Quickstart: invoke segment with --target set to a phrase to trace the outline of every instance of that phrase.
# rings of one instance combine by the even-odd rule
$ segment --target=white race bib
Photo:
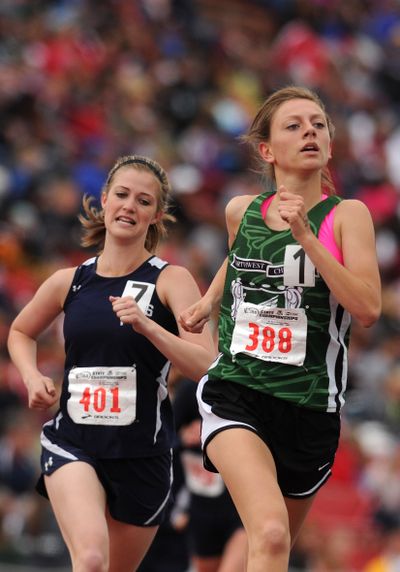
[[[136,371],[135,367],[121,367],[117,366],[109,367],[101,366],[99,367],[76,367],[71,369],[68,378],[70,395],[67,405],[68,412],[73,421],[78,424],[115,426],[132,424],[136,417],[136,402],[137,390]]]
[[[241,353],[266,361],[270,361],[290,365],[300,366],[304,363],[306,347],[307,331],[307,317],[303,308],[290,309],[278,308],[271,308],[250,303],[242,302],[238,309],[230,349],[232,356]]]
[[[285,286],[302,286],[311,287],[315,286],[315,267],[302,247],[298,245],[287,245],[285,249],[284,265],[283,270],[283,282]]]
[[[155,284],[150,283],[127,280],[125,287],[121,295],[121,297],[131,296],[135,301],[144,314],[148,315],[148,308],[149,308],[153,293],[155,289]]]

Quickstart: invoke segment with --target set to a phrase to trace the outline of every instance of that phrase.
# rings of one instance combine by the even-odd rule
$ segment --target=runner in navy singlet
[[[57,402],[59,393],[54,382],[38,370],[36,356],[37,338],[59,314],[64,313],[65,365],[59,408],[53,419],[44,424],[41,436],[42,451],[41,460],[42,474],[38,483],[38,491],[49,498],[71,557],[73,569],[82,572],[131,572],[136,570],[152,541],[169,503],[173,476],[172,472],[173,416],[167,386],[169,370],[172,363],[187,377],[197,380],[204,374],[215,355],[213,340],[208,329],[200,337],[184,330],[177,322],[178,314],[201,297],[192,275],[184,268],[170,265],[153,254],[158,242],[166,231],[165,221],[174,219],[168,213],[169,183],[164,171],[154,160],[139,156],[127,156],[119,159],[110,171],[101,195],[101,209],[95,208],[88,197],[84,197],[84,213],[80,218],[84,229],[83,246],[99,246],[99,253],[76,268],[61,269],[48,278],[11,325],[8,344],[10,354],[27,386],[30,408],[47,409]]]
[[[372,220],[367,208],[358,200],[342,200],[336,197],[327,166],[332,150],[333,126],[319,97],[309,89],[292,86],[275,91],[262,105],[244,139],[256,150],[262,171],[269,179],[271,190],[256,196],[237,196],[225,207],[230,252],[202,300],[186,310],[179,319],[188,331],[200,331],[220,302],[219,325],[219,355],[198,387],[197,393],[202,419],[202,438],[205,467],[212,471],[219,471],[229,490],[247,532],[249,548],[247,572],[287,572],[290,551],[318,490],[330,477],[340,431],[340,411],[345,399],[348,346],[351,316],[368,328],[378,319],[381,307],[380,284]]]

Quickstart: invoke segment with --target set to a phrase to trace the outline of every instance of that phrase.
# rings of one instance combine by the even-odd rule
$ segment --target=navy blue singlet
[[[99,276],[96,272],[97,258],[91,258],[78,267],[64,305],[65,316],[64,329],[66,360],[60,407],[52,422],[44,425],[44,433],[50,440],[77,446],[96,458],[131,458],[163,454],[171,448],[173,433],[173,417],[167,389],[167,381],[170,363],[146,337],[135,332],[131,325],[122,325],[113,311],[109,296],[132,295],[146,315],[174,334],[179,334],[174,315],[161,303],[155,288],[158,277],[168,263],[155,256],[150,256],[138,269],[126,276],[112,278]]]

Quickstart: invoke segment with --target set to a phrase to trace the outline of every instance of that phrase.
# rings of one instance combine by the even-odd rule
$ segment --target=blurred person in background
[[[226,213],[230,252],[201,301],[186,310],[180,317],[181,324],[190,332],[201,331],[216,306],[220,305],[219,332],[219,356],[200,383],[197,392],[202,419],[202,439],[206,469],[220,472],[231,494],[247,533],[249,546],[247,572],[287,571],[290,552],[317,492],[330,478],[340,435],[340,412],[344,403],[348,369],[347,356],[351,316],[368,328],[378,319],[381,309],[381,291],[372,220],[367,207],[358,200],[342,200],[337,196],[327,166],[331,156],[334,127],[320,98],[308,88],[289,86],[272,93],[262,105],[244,138],[253,148],[273,188],[257,196],[237,196],[227,204]]]
[[[138,572],[187,572],[190,566],[190,559],[187,538],[187,531],[185,527],[175,527],[173,521],[173,514],[179,501],[180,491],[183,485],[184,479],[183,469],[180,457],[177,451],[177,446],[178,436],[175,429],[175,434],[173,448],[173,466],[174,480],[172,486],[172,494],[173,502],[169,504],[166,516],[160,526],[154,539],[146,555],[138,568]],[[175,395],[181,376],[180,372],[172,365],[169,375],[168,381],[169,395],[173,406]]]
[[[168,212],[170,189],[168,178],[159,164],[147,157],[133,155],[120,157],[109,172],[101,194],[101,210],[92,206],[90,197],[84,197],[84,213],[79,216],[84,229],[83,246],[98,246],[100,252],[79,266],[58,270],[46,280],[12,323],[8,339],[9,352],[28,390],[29,407],[44,411],[58,402],[56,383],[37,368],[37,339],[63,311],[66,360],[59,409],[51,420],[44,424],[41,436],[41,475],[37,487],[39,492],[49,498],[76,572],[131,572],[136,569],[152,542],[170,501],[173,476],[172,465],[173,417],[167,385],[170,366],[173,362],[188,378],[199,379],[216,355],[211,335],[207,329],[200,337],[186,332],[177,322],[178,315],[201,296],[192,275],[184,268],[170,265],[153,254],[159,240],[166,232],[166,222],[173,219]]]
[[[2,429],[0,437],[0,551],[18,550],[23,534],[31,531],[34,525],[35,518],[40,505],[39,498],[33,497],[31,493],[38,475],[38,468],[33,457],[34,453],[33,448],[36,436],[37,420],[32,414],[28,415],[22,404],[3,412],[2,423]]]
[[[196,398],[197,383],[183,378],[178,385],[173,402],[174,415],[180,444],[176,452],[180,455],[185,477],[184,485],[177,497],[178,501],[172,514],[173,514],[176,527],[187,526],[189,549],[193,570],[197,572],[242,572],[245,568],[247,549],[247,539],[242,523],[228,491],[220,475],[208,471],[203,467],[200,434],[200,425],[201,421]],[[184,502],[179,503],[179,498],[183,498]]]

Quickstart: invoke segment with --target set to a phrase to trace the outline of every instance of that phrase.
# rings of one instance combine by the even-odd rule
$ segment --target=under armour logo
[[[53,458],[51,457],[50,456],[48,462],[45,463],[45,471],[47,472],[50,466],[51,467],[53,464]]]

